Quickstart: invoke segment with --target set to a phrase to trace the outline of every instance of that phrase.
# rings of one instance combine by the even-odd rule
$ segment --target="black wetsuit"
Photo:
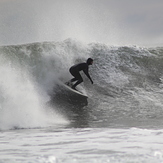
[[[69,69],[70,73],[75,77],[72,79],[71,78],[71,82],[78,81],[71,87],[74,88],[79,84],[83,82],[83,78],[81,76],[79,72],[83,70],[83,71],[90,80],[91,80],[91,81],[93,85],[93,82],[88,72],[89,67],[87,63],[81,63],[77,64],[73,66]]]

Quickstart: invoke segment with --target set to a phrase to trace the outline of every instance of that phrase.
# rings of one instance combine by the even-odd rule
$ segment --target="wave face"
[[[64,124],[68,122],[62,114],[55,112],[49,114],[46,103],[50,100],[50,95],[52,92],[56,95],[58,91],[56,86],[59,80],[64,82],[72,78],[68,71],[69,67],[76,63],[85,61],[88,57],[92,57],[94,60],[94,64],[90,68],[90,74],[94,82],[93,86],[88,79],[82,74],[84,81],[80,87],[85,90],[88,96],[88,104],[85,108],[87,116],[83,119],[81,123],[89,126],[102,127],[108,126],[112,124],[120,124],[131,125],[131,121],[135,125],[144,125],[151,122],[151,125],[162,125],[161,120],[163,116],[162,107],[163,109],[163,97],[162,84],[163,78],[162,74],[163,70],[163,48],[145,48],[133,46],[117,47],[111,47],[104,44],[93,43],[86,45],[70,39],[68,39],[62,42],[49,42],[37,43],[13,46],[4,46],[0,47],[0,120],[0,129],[12,128],[41,127],[51,124]],[[66,110],[66,104],[54,105],[54,110],[61,109],[58,107],[64,107]]]

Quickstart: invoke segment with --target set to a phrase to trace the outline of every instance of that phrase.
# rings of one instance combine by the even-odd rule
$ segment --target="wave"
[[[94,59],[94,63],[90,68],[90,73],[94,82],[92,86],[90,82],[83,74],[84,82],[79,86],[86,91],[89,97],[88,102],[87,109],[89,125],[97,125],[107,126],[110,122],[127,119],[143,121],[161,119],[163,115],[162,110],[163,103],[162,101],[163,93],[162,95],[163,67],[162,63],[163,59],[163,47],[151,48],[147,48],[135,46],[127,46],[121,47],[104,45],[106,44],[92,43],[86,45],[70,39],[68,39],[62,42],[45,42],[28,44],[13,46],[1,46],[0,49],[0,105],[0,129],[7,128],[12,128],[16,126],[21,128],[46,126],[50,124],[68,124],[67,119],[56,111],[51,114],[51,119],[49,119],[49,112],[47,112],[47,101],[50,101],[52,93],[57,96],[58,88],[57,86],[60,80],[64,82],[72,78],[68,71],[69,67],[76,63],[86,61],[87,57],[92,57]],[[68,108],[68,104],[55,105],[55,102],[53,110],[60,110],[60,107],[64,108]]]

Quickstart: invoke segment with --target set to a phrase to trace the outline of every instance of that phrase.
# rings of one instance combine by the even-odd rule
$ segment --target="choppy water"
[[[62,42],[52,42],[38,43],[14,46],[6,46],[0,47],[0,142],[1,146],[0,157],[0,162],[46,162],[50,163],[71,162],[146,162],[163,162],[163,147],[162,134],[163,125],[162,121],[163,113],[163,109],[162,73],[163,67],[162,63],[163,57],[163,52],[162,48],[146,48],[133,46],[129,47],[112,47],[102,44],[93,43],[88,45],[84,45],[78,42],[71,40],[66,40]],[[85,92],[88,97],[87,101],[77,98],[80,102],[69,100],[70,95],[65,92],[60,86],[61,81],[64,82],[71,78],[68,70],[71,65],[76,63],[85,61],[89,57],[94,58],[94,63],[90,68],[90,73],[94,82],[92,86],[90,82],[82,73],[85,82],[80,85],[79,89]]]
[[[113,162],[117,163],[121,162],[130,163],[128,162],[143,163],[150,163],[163,162],[163,157],[162,142],[163,130],[142,129],[134,128],[125,128],[127,129],[119,128],[65,128],[63,129],[47,128],[45,129],[35,129],[13,130],[9,131],[1,132],[0,141],[1,146],[0,157],[1,162],[15,162],[48,163],[80,163],[84,162],[93,163],[102,163]]]

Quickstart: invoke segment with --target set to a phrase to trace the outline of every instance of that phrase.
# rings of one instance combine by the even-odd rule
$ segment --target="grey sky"
[[[90,42],[99,42],[111,45],[125,45],[162,46],[163,40],[163,0],[0,0],[0,45],[22,44],[27,43],[47,41],[61,41],[65,39],[70,38],[89,43]]]

